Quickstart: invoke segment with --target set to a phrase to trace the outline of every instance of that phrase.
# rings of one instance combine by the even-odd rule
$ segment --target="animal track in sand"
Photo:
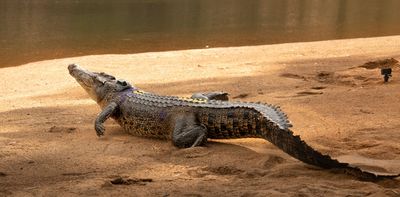
[[[237,175],[243,173],[244,171],[233,166],[222,165],[224,166],[211,167],[207,167],[203,169],[203,170],[211,172],[215,174],[222,175]]]
[[[317,91],[303,91],[295,93],[298,95],[296,96],[301,96],[314,95],[318,95],[323,94],[323,92]]]
[[[279,75],[282,77],[296,79],[300,79],[306,81],[307,81],[307,78],[305,76],[297,75],[299,74],[287,73],[283,73]]]
[[[315,87],[311,87],[311,89],[316,90],[320,90],[328,88],[325,86],[313,86]]]
[[[386,58],[388,59],[384,59],[373,61],[368,62],[358,67],[369,69],[374,69],[389,68],[393,68],[397,66],[398,68],[399,64],[399,61],[393,58]]]
[[[116,177],[118,178],[113,179],[110,181],[109,182],[114,185],[131,185],[133,184],[138,185],[145,185],[150,182],[153,182],[153,179],[147,178],[130,178]]]
[[[48,132],[51,133],[72,133],[77,131],[77,128],[75,127],[69,127],[57,126],[53,126],[49,128]]]
[[[283,158],[279,156],[275,155],[270,155],[266,161],[265,161],[263,165],[264,167],[269,169],[272,168],[277,165],[285,162],[286,160]]]
[[[208,175],[223,175],[221,176],[230,175],[238,175],[239,178],[248,178],[263,177],[269,173],[269,171],[261,169],[244,170],[240,169],[239,169],[234,166],[223,165],[223,166],[210,167],[206,167],[197,169],[188,170],[188,175],[194,178],[200,178],[204,177]]]
[[[205,176],[214,174],[215,175],[239,175],[246,171],[237,168],[233,166],[224,165],[222,166],[217,166],[213,167],[207,166],[208,167],[194,169],[188,170],[188,175],[194,178],[200,178],[205,177]]]
[[[305,81],[314,82],[321,84],[335,85],[346,86],[362,86],[374,84],[379,84],[382,80],[380,76],[380,72],[368,71],[363,68],[357,67],[346,70],[334,72],[328,71],[319,71],[315,73],[302,76],[302,75],[290,73],[284,73],[280,75],[282,77],[296,79],[301,79]],[[327,88],[327,86],[315,85],[310,88],[313,90],[322,90]],[[308,91],[304,93],[300,92],[299,94],[304,95],[320,94],[321,93],[308,92]]]
[[[172,156],[188,158],[195,158],[204,157],[210,154],[211,151],[209,150],[205,147],[191,147],[193,148],[181,149],[180,149],[172,153]]]

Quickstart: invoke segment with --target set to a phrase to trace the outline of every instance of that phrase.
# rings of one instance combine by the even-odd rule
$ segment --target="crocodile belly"
[[[140,136],[160,138],[167,139],[171,138],[172,130],[170,124],[170,119],[168,116],[168,112],[158,109],[158,108],[146,106],[146,107],[141,106],[131,106],[125,109],[121,109],[121,116],[117,120],[117,121],[125,131],[131,134],[136,136]]]

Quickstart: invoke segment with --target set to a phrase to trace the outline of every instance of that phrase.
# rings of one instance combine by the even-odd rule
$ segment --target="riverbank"
[[[358,67],[366,62],[386,58],[400,59],[400,36],[385,37],[271,45],[146,53],[129,55],[98,55],[42,61],[14,67],[0,69],[3,84],[0,90],[0,160],[0,194],[27,195],[97,195],[130,194],[160,196],[238,196],[295,195],[300,194],[313,196],[340,195],[364,196],[369,194],[394,196],[400,195],[400,188],[392,182],[385,181],[376,183],[362,182],[350,177],[306,165],[285,154],[269,143],[259,139],[220,140],[211,142],[208,146],[184,150],[175,149],[169,142],[130,136],[111,120],[106,123],[106,136],[100,139],[95,136],[92,124],[99,109],[68,73],[67,65],[75,62],[90,70],[106,72],[127,80],[146,91],[172,95],[187,96],[194,92],[217,91],[221,90],[229,92],[232,100],[261,101],[280,105],[294,125],[293,130],[313,147],[338,159],[378,172],[399,172],[400,166],[400,93],[400,69],[396,67],[389,84],[384,84],[379,69],[367,69]],[[152,182],[139,182],[129,185],[112,185],[109,181],[118,176],[151,179]]]

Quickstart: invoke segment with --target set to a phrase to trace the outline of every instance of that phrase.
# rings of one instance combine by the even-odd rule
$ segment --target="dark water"
[[[392,35],[400,34],[400,0],[129,0],[0,0],[0,67],[13,66],[32,61],[54,58],[92,54],[115,53],[135,53],[140,52],[195,48],[250,45],[347,38]]]

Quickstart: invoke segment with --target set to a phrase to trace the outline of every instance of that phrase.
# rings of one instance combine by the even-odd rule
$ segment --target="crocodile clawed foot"
[[[97,136],[99,137],[104,136],[105,128],[102,124],[95,124],[95,128]]]

